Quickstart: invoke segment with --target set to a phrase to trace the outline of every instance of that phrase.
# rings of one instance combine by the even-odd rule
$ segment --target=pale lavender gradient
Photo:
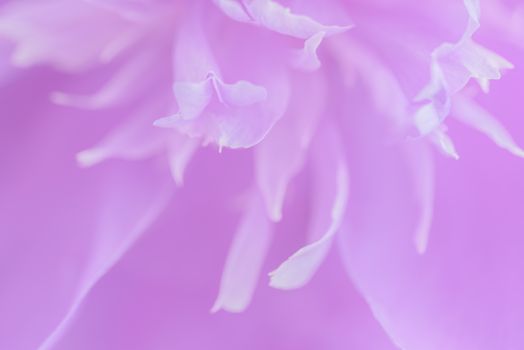
[[[476,0],[326,0],[192,0],[0,0],[0,350],[197,349],[524,350],[524,259],[523,255],[524,153],[516,144],[524,144],[523,100],[524,64],[524,6],[517,0],[480,0],[480,22],[476,16]]]

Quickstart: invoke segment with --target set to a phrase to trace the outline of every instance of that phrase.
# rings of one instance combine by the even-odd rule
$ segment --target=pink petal
[[[524,157],[524,150],[518,146],[509,133],[500,122],[489,113],[473,101],[466,97],[457,97],[453,102],[453,117],[486,135],[496,144],[500,147],[519,157]]]
[[[2,159],[7,168],[1,175],[2,196],[1,201],[0,231],[13,233],[0,235],[2,266],[10,266],[9,270],[2,270],[2,279],[8,282],[2,288],[0,327],[0,348],[13,349],[36,349],[46,338],[49,345],[59,337],[92,287],[105,274],[152,222],[163,208],[172,193],[171,178],[165,176],[165,169],[157,169],[154,162],[105,164],[99,168],[88,170],[77,168],[74,159],[75,152],[98,133],[96,129],[101,127],[111,115],[96,122],[80,113],[73,119],[36,97],[30,107],[15,101],[3,101],[3,105],[12,113],[21,113],[27,119],[13,120],[3,119],[2,138],[10,152],[2,154]],[[31,87],[37,91],[42,87],[30,80],[19,87],[25,91]],[[50,75],[49,81],[56,81],[56,75]],[[18,186],[10,186],[15,178]],[[29,134],[23,143],[18,142]]]
[[[344,157],[341,153],[340,145],[336,140],[337,135],[333,132],[326,132],[319,137],[313,151],[314,175],[313,212],[310,224],[310,238],[314,241],[300,249],[285,261],[275,270],[270,273],[270,286],[281,289],[292,289],[302,287],[310,280],[321,264],[329,250],[332,241],[340,226],[345,213],[348,196],[349,177]]]
[[[130,35],[134,36],[136,32],[132,24],[113,14],[93,7],[82,2],[73,2],[66,0],[51,0],[42,2],[11,2],[2,7],[0,14],[0,36],[13,41],[17,45],[11,57],[14,65],[24,67],[40,63],[51,64],[60,69],[70,71],[86,68],[103,60],[105,50]],[[69,28],[70,32],[64,33],[64,28]],[[62,15],[67,12],[67,16]],[[97,25],[93,26],[94,21]]]
[[[243,217],[230,248],[222,276],[219,294],[212,308],[213,313],[221,309],[231,312],[240,312],[245,310],[250,302],[258,281],[262,265],[271,241],[272,233],[273,229],[265,213],[263,202],[259,195],[256,193],[251,196],[249,205]]]
[[[288,184],[292,179],[303,167],[309,145],[324,107],[324,97],[323,90],[325,82],[320,76],[302,76],[296,79],[296,85],[291,98],[290,105],[285,114],[277,123],[271,131],[255,149],[255,168],[257,185],[263,197],[269,217],[274,221],[279,221],[282,216],[282,209]],[[306,98],[308,103],[303,103]]]

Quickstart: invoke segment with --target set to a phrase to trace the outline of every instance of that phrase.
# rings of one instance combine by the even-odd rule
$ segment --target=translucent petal
[[[240,224],[230,248],[222,276],[219,293],[211,312],[215,312],[221,309],[232,312],[240,312],[246,309],[250,302],[260,275],[262,265],[271,240],[272,232],[272,226],[266,215],[262,200],[256,192],[251,196],[249,204]]]
[[[492,116],[489,112],[485,110],[473,101],[466,97],[457,97],[454,100],[452,113],[453,117],[488,136],[492,141],[500,147],[519,157],[524,157],[524,150],[518,146],[509,133],[500,123],[497,119]]]
[[[321,136],[322,140],[314,145],[315,146],[313,159],[314,163],[315,174],[313,189],[313,212],[310,224],[310,236],[314,241],[300,249],[286,260],[276,269],[270,273],[270,285],[275,288],[284,289],[300,288],[310,280],[324,259],[330,248],[332,241],[340,226],[345,213],[348,198],[349,176],[345,161],[341,153],[340,145],[336,140],[336,133],[327,133]]]

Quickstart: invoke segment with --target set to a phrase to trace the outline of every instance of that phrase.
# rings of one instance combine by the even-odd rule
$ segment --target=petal
[[[435,190],[435,171],[432,156],[428,148],[424,145],[416,145],[418,149],[415,151],[411,151],[407,159],[408,164],[411,168],[411,172],[413,179],[414,196],[420,210],[420,215],[415,230],[414,239],[415,247],[420,254],[425,253],[427,249],[432,222],[433,214]]]
[[[244,81],[239,81],[232,84],[225,83],[217,77],[211,76],[201,83],[184,83],[184,87],[190,87],[177,95],[186,99],[180,99],[179,103],[182,108],[178,114],[157,120],[154,124],[161,127],[172,127],[191,137],[203,139],[205,143],[213,142],[221,147],[240,148],[250,147],[260,142],[272,126],[282,116],[287,100],[287,84],[279,77],[272,78],[272,85],[269,86],[270,92],[263,87]],[[215,102],[211,104],[210,88],[213,91]]]
[[[513,68],[512,64],[500,56],[475,42],[472,38],[480,26],[480,5],[478,0],[465,0],[464,2],[469,18],[467,27],[461,39],[455,43],[445,43],[436,48],[432,53],[431,72],[431,79],[427,86],[423,88],[420,94],[416,97],[416,101],[430,100],[436,116],[431,119],[438,119],[438,123],[433,122],[429,123],[418,120],[417,125],[421,134],[428,134],[446,118],[450,111],[450,97],[463,89],[472,77],[476,79],[484,90],[489,90],[489,80],[500,79],[502,70]]]
[[[364,174],[355,166],[352,175],[353,182],[351,224],[338,236],[346,240],[342,243],[348,250],[345,256],[350,275],[371,306],[377,319],[399,347],[403,349],[452,350],[473,349],[486,350],[495,348],[518,349],[524,344],[524,339],[518,325],[522,323],[522,309],[521,296],[523,292],[520,240],[523,222],[520,206],[522,196],[521,175],[523,167],[507,158],[497,156],[475,138],[461,133],[463,156],[460,162],[450,162],[444,159],[437,166],[439,177],[436,190],[435,213],[431,243],[424,256],[420,256],[413,251],[412,234],[418,223],[413,204],[405,199],[413,192],[409,185],[411,180],[397,157],[388,152],[389,160],[383,158],[384,165]],[[375,172],[388,175],[371,176]]]
[[[249,205],[240,223],[229,252],[222,276],[219,294],[212,308],[212,313],[222,309],[231,312],[240,312],[245,310],[250,302],[260,275],[261,268],[271,241],[272,233],[272,227],[266,216],[262,200],[259,195],[256,193],[251,196]]]
[[[257,68],[261,63],[250,63],[249,67],[258,81],[257,83],[241,79],[229,84],[223,80],[215,57],[203,32],[204,28],[193,21],[182,26],[175,47],[175,97],[179,106],[179,114],[157,120],[155,125],[163,127],[172,127],[192,138],[198,138],[204,143],[215,143],[220,147],[247,148],[259,143],[285,111],[289,93],[288,78],[279,65],[271,64],[271,75]],[[231,65],[230,59],[226,64]]]
[[[168,138],[167,153],[171,174],[175,182],[178,186],[182,186],[184,182],[184,174],[187,167],[200,145],[194,140],[175,133]]]
[[[333,350],[361,349],[388,350],[397,349],[390,342],[364,301],[346,277],[339,261],[332,255],[323,265],[323,271],[307,287],[287,293],[283,293],[264,286],[258,287],[255,300],[246,312],[232,315],[224,312],[209,314],[209,305],[215,297],[216,277],[220,271],[228,228],[233,226],[221,199],[217,201],[214,194],[208,195],[195,206],[194,195],[196,189],[212,193],[217,184],[209,182],[204,189],[198,181],[193,181],[193,176],[199,176],[201,168],[191,172],[184,189],[176,194],[172,207],[140,242],[95,288],[64,339],[56,346],[56,350],[172,349],[212,349],[223,346],[231,350],[295,349],[306,350],[328,349]],[[286,219],[291,214],[298,223],[303,219],[303,210],[286,211]],[[298,244],[297,239],[283,230],[278,238]],[[286,250],[279,244],[274,247],[285,254]],[[199,215],[189,215],[196,212],[205,213],[205,220]],[[269,265],[279,260],[275,255]],[[223,152],[222,158],[230,152]],[[295,208],[301,207],[299,202]]]
[[[165,110],[165,106],[157,102],[150,102],[145,104],[131,114],[129,118],[109,132],[97,145],[82,151],[77,154],[77,160],[80,165],[84,167],[89,167],[109,159],[139,160],[147,158],[159,153],[166,148],[167,140],[171,137],[177,137],[170,132],[153,127],[152,122],[155,116]]]
[[[189,120],[197,118],[205,109],[211,101],[213,94],[213,88],[209,79],[207,79],[202,81],[193,83],[191,82],[176,82],[173,88],[175,97],[179,106],[178,116],[182,119]]]
[[[51,98],[54,103],[61,105],[79,108],[94,109],[104,108],[113,106],[123,102],[127,102],[139,95],[146,92],[145,88],[149,88],[152,82],[150,77],[157,77],[153,74],[150,74],[150,67],[159,63],[154,54],[160,53],[156,50],[147,50],[146,54],[138,54],[130,58],[120,66],[110,79],[96,93],[89,95],[80,95],[56,91],[51,94]],[[155,52],[152,55],[151,51]]]
[[[446,131],[448,130],[442,125],[436,129],[431,133],[430,137],[430,141],[445,155],[449,157],[457,160],[460,158],[455,148],[455,146],[452,140],[449,136]]]
[[[524,157],[524,150],[518,146],[509,133],[500,123],[500,122],[475,102],[466,97],[457,97],[453,102],[453,117],[486,135],[496,144],[500,147],[519,157]]]
[[[49,104],[39,89],[43,84],[58,80],[56,76],[48,73],[47,77],[35,82],[32,76],[16,85],[23,91],[35,91],[35,97],[29,107],[17,99],[1,103],[13,115],[25,115],[22,119],[2,118],[1,138],[9,152],[1,152],[2,163],[8,168],[1,175],[0,187],[3,194],[0,199],[1,265],[10,267],[0,271],[3,281],[10,281],[2,286],[0,326],[0,348],[13,349],[37,349],[47,337],[48,345],[59,337],[77,311],[83,299],[97,282],[115,263],[154,220],[172,194],[171,180],[164,169],[159,169],[155,162],[126,163],[122,162],[107,163],[95,169],[79,169],[74,162],[74,153],[98,134],[97,130],[104,126],[110,114],[97,121],[79,112],[74,119]]]
[[[313,159],[315,171],[312,220],[310,224],[310,236],[314,241],[300,249],[280,265],[277,269],[270,273],[270,286],[281,289],[292,289],[302,287],[310,280],[326,256],[334,236],[337,232],[343,219],[348,198],[348,191],[349,179],[345,161],[341,153],[340,145],[336,140],[337,135],[332,131],[319,136],[319,140],[315,145]]]
[[[120,51],[128,46],[133,41],[126,38],[131,37],[135,38],[137,34],[137,28],[127,21],[112,13],[98,9],[83,2],[73,2],[65,0],[53,0],[42,2],[10,2],[1,8],[0,15],[0,36],[13,41],[17,45],[10,59],[15,66],[25,67],[41,63],[50,64],[60,69],[68,71],[74,71],[87,68],[100,62],[106,54],[105,50],[114,47],[117,42]],[[127,44],[121,45],[124,37]],[[97,25],[93,26],[94,21]]]
[[[269,217],[274,221],[279,221],[282,216],[282,209],[288,184],[294,176],[298,174],[303,167],[310,143],[324,107],[325,99],[324,93],[325,83],[321,76],[307,75],[295,77],[296,78],[288,110],[262,142],[255,149],[255,173],[257,185],[264,199]]]
[[[289,8],[283,6],[277,2],[270,0],[250,0],[242,3],[242,5],[235,1],[215,1],[216,4],[228,15],[234,19],[244,22],[248,22],[256,24],[279,33],[302,39],[307,39],[321,32],[325,32],[327,36],[348,30],[350,26],[323,25],[307,16],[292,13]],[[243,8],[244,14],[240,13]]]
[[[321,64],[317,54],[317,50],[325,36],[325,32],[318,32],[311,37],[305,40],[303,49],[299,51],[294,53],[295,55],[293,58],[294,65],[298,68],[308,71],[313,71],[319,68]]]
[[[38,348],[42,350],[51,349],[58,340],[62,337],[82,303],[93,287],[113,266],[152,224],[168,203],[172,192],[169,185],[163,178],[161,182],[154,182],[149,189],[145,185],[143,176],[136,172],[129,172],[132,177],[138,177],[129,181],[121,173],[117,178],[118,172],[112,172],[110,187],[105,189],[105,196],[101,205],[97,209],[96,227],[92,249],[81,277],[77,283],[75,293],[71,295],[67,309],[60,321]],[[118,217],[113,213],[119,213]]]
[[[240,107],[245,107],[267,100],[267,92],[265,88],[258,86],[247,81],[239,81],[233,84],[227,84],[216,78],[212,80],[216,85],[215,89],[221,102],[229,106]]]

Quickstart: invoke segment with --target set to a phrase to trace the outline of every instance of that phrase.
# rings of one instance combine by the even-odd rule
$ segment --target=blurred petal
[[[46,1],[37,1],[9,2],[0,9],[0,36],[13,41],[16,47],[11,57],[12,63],[16,66],[24,67],[41,63],[47,63],[68,71],[73,71],[86,68],[96,63],[100,63],[105,50],[124,37],[135,34],[135,28],[128,22],[109,12],[103,11],[79,1],[75,2],[64,0],[50,0]],[[93,26],[93,22],[98,24]]]
[[[509,133],[500,123],[499,121],[473,101],[466,97],[462,97],[454,99],[453,113],[453,117],[479,131],[487,136],[496,144],[500,147],[519,157],[524,157],[524,150],[518,146]]]
[[[255,168],[257,185],[264,199],[269,217],[274,221],[279,221],[282,216],[282,209],[288,184],[291,180],[303,167],[309,145],[319,121],[324,105],[324,97],[323,90],[326,84],[320,76],[300,76],[300,82],[293,91],[289,107],[284,116],[280,119],[272,130],[256,148],[255,153]],[[306,98],[308,103],[303,103]]]
[[[321,264],[329,250],[334,236],[337,232],[344,216],[348,197],[349,175],[336,133],[332,132],[324,132],[319,138],[313,149],[314,178],[312,202],[312,216],[310,224],[310,239],[314,241],[300,249],[286,260],[276,269],[270,273],[270,286],[281,289],[290,289],[302,287],[310,280]]]
[[[240,224],[230,249],[221,279],[219,294],[212,309],[212,313],[221,309],[232,312],[241,312],[247,308],[254,292],[258,281],[262,265],[266,256],[270,243],[273,229],[271,224],[266,215],[262,200],[256,192],[251,195],[250,202]]]

